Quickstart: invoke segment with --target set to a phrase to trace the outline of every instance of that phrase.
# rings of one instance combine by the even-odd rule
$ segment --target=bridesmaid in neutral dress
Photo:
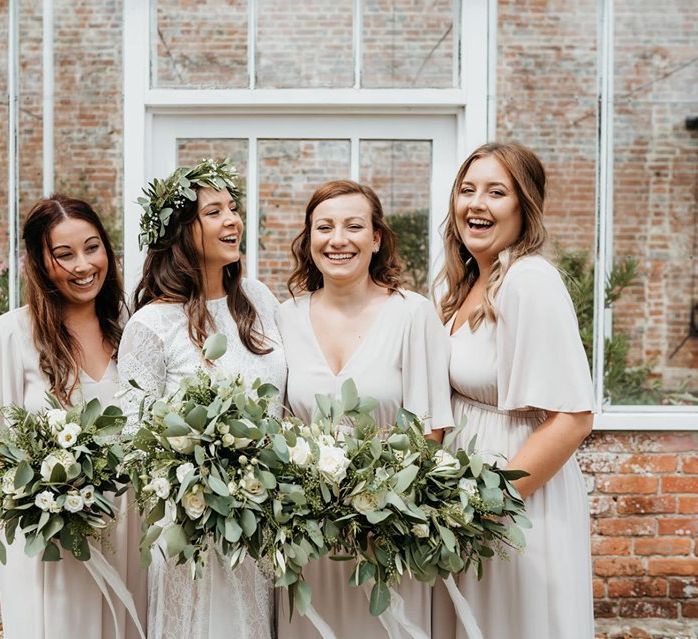
[[[370,396],[379,401],[375,416],[380,425],[392,424],[401,406],[426,419],[427,428],[436,431],[431,436],[440,439],[439,429],[453,425],[448,380],[448,338],[430,302],[420,295],[400,288],[400,270],[394,235],[385,222],[380,201],[372,189],[348,180],[328,182],[317,189],[307,204],[304,227],[291,246],[296,264],[288,286],[295,297],[281,305],[280,327],[289,369],[287,397],[292,414],[309,423],[314,412],[316,393],[338,395],[344,380],[353,379],[361,396]],[[310,565],[305,571],[305,578],[311,584],[313,605],[339,638],[360,637],[367,639],[389,636],[380,619],[371,616],[365,592],[348,584],[352,566],[325,558]],[[407,617],[429,635],[431,614],[431,590],[427,585],[406,579],[399,590],[404,599]],[[309,621],[295,613],[290,624],[287,597],[279,595],[279,637],[304,639],[319,636]],[[400,630],[398,636],[409,636]]]
[[[446,264],[440,277],[447,289],[439,307],[451,335],[450,376],[455,420],[465,417],[468,425],[455,445],[463,446],[476,434],[478,449],[508,457],[510,467],[526,470],[530,475],[515,482],[524,499],[533,527],[527,531],[527,548],[505,560],[495,558],[485,564],[482,581],[469,573],[460,579],[461,590],[473,608],[485,639],[590,639],[594,637],[588,504],[585,485],[573,453],[591,430],[593,402],[591,380],[572,302],[556,268],[538,254],[547,236],[542,221],[546,179],[543,167],[534,152],[515,144],[488,144],[477,149],[462,165],[454,182],[445,233]],[[465,637],[448,624],[450,615],[435,611],[436,637]],[[442,589],[435,598],[441,603]]]
[[[46,407],[45,394],[51,391],[65,407],[98,398],[103,406],[115,403],[114,395],[118,389],[115,357],[121,334],[121,321],[125,308],[117,263],[106,232],[98,217],[87,203],[58,194],[37,203],[30,212],[24,226],[26,288],[28,305],[0,316],[0,405],[17,404],[32,412]],[[0,598],[5,639],[62,639],[73,636],[89,639],[116,637],[111,611],[86,568],[64,550],[61,562],[47,562],[25,556],[23,539],[17,539],[8,549],[7,566],[0,566]],[[146,605],[145,572],[141,569],[138,550],[139,524],[135,509],[129,509],[124,495],[117,504],[120,511],[103,552],[132,592],[143,625]],[[138,633],[122,605],[114,596],[121,632],[117,639],[138,637]]]

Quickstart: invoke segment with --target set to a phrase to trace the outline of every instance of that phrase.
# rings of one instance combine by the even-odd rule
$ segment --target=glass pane
[[[390,225],[397,235],[399,252],[406,266],[405,281],[407,288],[424,294],[428,293],[429,255],[429,226],[432,155],[431,141],[360,140],[360,181],[369,185],[377,192]]]
[[[302,2],[289,2],[285,0],[258,0],[256,65],[257,69],[257,87],[262,88],[317,87],[353,87],[353,30],[352,1],[310,0]]]
[[[242,219],[246,221],[246,189],[247,177],[248,139],[222,138],[178,138],[177,143],[177,166],[192,166],[198,164],[203,158],[211,158],[215,160],[220,160],[224,158],[230,158],[234,164],[240,177],[240,185],[243,190],[242,206],[240,211]],[[241,259],[244,264],[246,250],[246,239],[244,235],[241,245]]]
[[[456,0],[433,0],[429,2],[416,2],[412,0],[364,0],[362,19],[362,61],[361,86],[376,88],[425,87],[442,88],[454,86],[454,78],[458,78],[454,28],[454,3],[461,4]]]
[[[618,286],[620,298],[613,303],[612,347],[606,352],[606,398],[614,404],[694,403],[698,397],[698,239],[698,130],[686,119],[698,117],[698,64],[694,56],[698,46],[698,25],[695,20],[695,1],[677,0],[669,12],[656,5],[619,0],[615,6],[615,59],[613,248],[619,277],[623,263],[629,271]]]
[[[497,61],[497,139],[515,140],[533,149],[541,157],[547,173],[547,193],[545,209],[545,223],[549,236],[546,252],[549,258],[560,267],[576,307],[582,338],[590,365],[593,357],[593,312],[594,294],[593,281],[596,215],[597,103],[597,0],[580,0],[576,2],[552,3],[545,6],[545,19],[532,19],[530,3],[504,2],[498,4]],[[556,37],[550,38],[551,25]]]
[[[247,54],[248,0],[198,0],[194,2],[183,2],[176,0],[152,0],[154,6],[152,11],[154,24],[151,31],[152,73],[151,83],[153,87],[194,88],[239,88],[248,86]]]
[[[259,140],[258,146],[259,168],[259,247],[258,278],[267,284],[280,301],[289,297],[286,283],[293,266],[290,250],[291,242],[302,229],[306,204],[310,196],[319,185],[327,180],[348,178],[350,174],[350,142],[346,140],[270,140]]]

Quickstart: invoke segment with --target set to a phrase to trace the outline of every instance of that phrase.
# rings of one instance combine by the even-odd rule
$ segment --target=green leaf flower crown
[[[137,199],[143,210],[140,221],[139,245],[141,249],[146,246],[152,246],[164,235],[174,210],[183,206],[187,200],[196,201],[196,192],[192,187],[210,187],[218,190],[227,189],[239,205],[243,190],[237,185],[238,173],[228,157],[219,162],[209,159],[204,159],[194,167],[180,167],[164,180],[155,179],[143,189],[145,196]]]

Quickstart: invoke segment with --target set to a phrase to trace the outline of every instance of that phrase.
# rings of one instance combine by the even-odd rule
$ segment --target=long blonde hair
[[[533,151],[516,143],[489,143],[479,147],[464,161],[457,173],[451,192],[448,215],[444,231],[445,263],[434,284],[435,290],[440,284],[446,283],[446,292],[439,302],[439,308],[442,319],[446,323],[458,310],[480,274],[476,261],[462,242],[457,226],[456,203],[461,185],[468,170],[475,161],[490,156],[500,162],[510,175],[517,195],[522,219],[521,235],[515,243],[501,251],[495,260],[486,285],[483,302],[475,308],[467,319],[472,330],[476,329],[485,318],[496,321],[494,300],[507,272],[514,262],[524,256],[539,252],[545,242],[547,234],[543,224],[543,212],[546,178],[544,167]]]

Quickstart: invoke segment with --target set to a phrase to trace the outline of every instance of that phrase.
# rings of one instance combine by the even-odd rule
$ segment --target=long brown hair
[[[526,255],[538,253],[546,240],[547,234],[543,224],[543,213],[546,179],[544,167],[534,152],[524,146],[514,143],[489,143],[477,148],[462,164],[455,178],[451,192],[448,215],[444,231],[445,263],[434,283],[434,288],[445,282],[447,291],[440,301],[440,311],[443,322],[448,321],[459,309],[480,274],[477,263],[464,244],[458,231],[455,207],[461,185],[468,170],[475,161],[490,156],[499,161],[511,177],[518,200],[522,220],[521,235],[515,243],[501,251],[494,263],[486,285],[483,303],[475,308],[467,320],[473,331],[485,318],[496,321],[494,299],[508,270],[515,261]]]
[[[204,266],[199,258],[193,232],[194,224],[200,224],[197,205],[197,201],[186,200],[181,207],[175,207],[164,235],[149,247],[143,266],[143,275],[134,292],[135,311],[154,301],[183,304],[188,318],[188,329],[190,340],[200,348],[211,331],[216,329],[214,320],[207,307],[204,282]],[[241,288],[242,264],[238,261],[225,266],[223,276],[223,286],[226,293],[228,308],[237,326],[241,341],[250,352],[257,354],[266,354],[273,350],[265,346],[264,337],[255,327],[257,320],[257,310]],[[235,194],[231,192],[239,209],[240,205]],[[194,187],[198,194],[198,187]]]
[[[125,308],[123,288],[116,258],[106,231],[99,217],[86,202],[57,193],[37,202],[30,211],[23,228],[26,256],[24,263],[28,306],[31,319],[33,340],[39,355],[40,368],[49,380],[51,392],[64,404],[69,404],[71,396],[79,382],[80,362],[80,345],[64,324],[63,313],[65,300],[49,277],[45,259],[54,259],[50,250],[50,233],[55,226],[66,219],[81,219],[94,226],[98,233],[107,255],[108,265],[104,283],[95,300],[95,310],[103,337],[114,350],[115,359],[122,331],[120,319]]]
[[[310,250],[312,226],[312,214],[320,203],[344,195],[360,194],[368,201],[371,211],[371,221],[373,230],[379,232],[381,239],[378,251],[372,255],[369,267],[369,274],[373,282],[394,292],[401,287],[402,267],[397,250],[395,234],[387,224],[380,200],[375,192],[369,187],[350,180],[333,180],[322,184],[311,196],[306,209],[303,229],[293,241],[291,248],[295,263],[294,269],[286,284],[291,295],[297,292],[312,292],[324,287],[322,274],[313,261]]]

